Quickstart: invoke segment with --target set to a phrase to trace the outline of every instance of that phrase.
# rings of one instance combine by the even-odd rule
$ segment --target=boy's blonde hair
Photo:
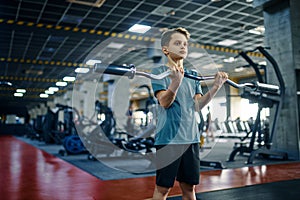
[[[164,32],[163,33],[161,37],[161,44],[162,48],[164,46],[168,46],[171,39],[171,36],[175,33],[179,33],[184,34],[188,41],[190,38],[190,34],[185,28],[179,27],[178,28],[170,29],[169,29]]]

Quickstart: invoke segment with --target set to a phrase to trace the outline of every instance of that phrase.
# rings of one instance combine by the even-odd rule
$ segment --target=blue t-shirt
[[[194,98],[195,94],[202,94],[201,86],[199,81],[191,80],[193,79],[183,78],[182,82],[179,88],[174,101],[169,108],[164,108],[161,106],[159,106],[157,116],[157,123],[155,139],[155,145],[180,144],[187,144],[198,143],[200,139],[200,134],[198,129],[198,125],[195,116],[195,107]],[[167,77],[160,80],[151,80],[153,90],[155,95],[159,91],[163,90],[167,90],[171,82],[171,78]],[[168,69],[165,65],[152,70],[152,74],[160,74],[164,72]]]

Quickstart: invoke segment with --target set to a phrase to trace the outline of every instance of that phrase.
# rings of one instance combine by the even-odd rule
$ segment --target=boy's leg
[[[178,169],[180,165],[181,157],[179,156],[176,160],[166,166],[161,166],[161,168],[159,167],[156,171],[156,185],[153,196],[153,200],[157,200],[166,199],[169,193],[169,192],[173,186],[178,172]],[[169,151],[162,153],[158,152],[161,146],[157,146],[156,159],[156,160],[158,167],[160,163],[164,163],[168,156],[172,158],[176,158],[178,153],[179,152],[184,150],[181,150],[185,148],[185,146],[183,145],[171,145],[167,147]]]
[[[187,150],[184,154],[181,159],[181,163],[180,165],[178,174],[177,179],[179,181],[182,192],[182,199],[185,200],[194,200],[196,199],[195,194],[195,185],[199,184],[200,168],[199,146],[199,144],[198,143],[196,144],[192,144]]]
[[[188,184],[183,182],[180,182],[180,187],[182,191],[182,200],[196,200],[195,189],[195,185]]]
[[[156,185],[153,196],[152,200],[166,200],[169,193],[171,189],[171,188],[162,187],[157,185]]]

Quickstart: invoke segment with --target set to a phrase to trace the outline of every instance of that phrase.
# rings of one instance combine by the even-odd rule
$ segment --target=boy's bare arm
[[[156,97],[162,107],[167,108],[171,106],[174,101],[179,87],[181,82],[180,80],[172,80],[172,81],[167,90],[163,90],[159,91],[156,95]]]
[[[217,86],[213,86],[206,94],[202,96],[201,94],[196,94],[194,98],[195,100],[195,102],[196,110],[199,111],[209,103],[216,94],[218,92],[219,88]]]
[[[226,81],[228,78],[228,77],[227,73],[223,72],[218,72],[215,76],[215,80],[213,86],[206,94],[202,96],[201,94],[196,94],[194,98],[196,107],[196,110],[200,110],[208,104],[216,94],[218,91]]]
[[[167,90],[163,90],[158,92],[156,95],[157,98],[159,102],[162,107],[167,108],[171,106],[174,101],[179,87],[181,83],[184,76],[184,72],[183,68],[180,64],[182,62],[176,63],[174,62],[170,56],[168,56],[169,60],[168,64],[166,65],[169,65],[169,70],[170,68],[171,72],[170,76],[171,82]]]

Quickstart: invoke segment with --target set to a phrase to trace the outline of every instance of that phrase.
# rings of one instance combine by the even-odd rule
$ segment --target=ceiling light
[[[246,0],[247,3],[249,3],[253,2],[253,0]]]
[[[26,93],[26,90],[24,89],[16,89],[16,92],[19,93]]]
[[[116,49],[120,49],[125,45],[122,43],[111,42],[110,45],[109,43],[107,47],[110,48]]]
[[[170,15],[168,16],[173,16],[177,13],[173,10],[171,10],[171,11],[166,13],[165,16]]]
[[[106,0],[92,0],[94,1],[88,0],[89,1],[85,0],[67,0],[68,2],[75,3],[87,6],[91,6],[96,7],[98,8],[102,6],[105,1]]]
[[[47,95],[51,94],[54,94],[54,91],[49,90],[45,90],[45,94],[49,94]]]
[[[262,61],[257,64],[261,65],[267,65],[267,62],[266,61]]]
[[[253,34],[260,35],[264,34],[265,30],[265,27],[263,26],[259,26],[253,29],[250,29],[248,32]]]
[[[17,97],[23,97],[23,93],[14,93],[14,96]]]
[[[205,55],[204,53],[194,52],[192,52],[188,54],[188,57],[193,58],[199,58]]]
[[[225,46],[230,46],[235,44],[239,41],[229,39],[226,39],[217,43],[220,45]]]
[[[151,26],[144,25],[138,24],[136,24],[132,26],[129,30],[129,32],[142,33],[144,33],[151,29]]]
[[[11,86],[12,86],[12,83],[7,81],[0,81],[0,85]]]
[[[60,82],[56,82],[56,86],[63,86],[61,87],[67,86],[67,82],[66,82],[58,81]]]
[[[39,95],[41,99],[42,98],[48,98],[49,96],[50,95],[46,94],[43,93]]]
[[[43,75],[43,70],[37,70],[31,69],[27,69],[26,71],[25,69],[25,74],[41,75]]]
[[[56,92],[60,89],[57,87],[48,87],[50,88],[47,90],[51,91]]]
[[[230,57],[223,60],[223,61],[227,63],[231,63],[235,61],[235,58],[234,57]]]
[[[155,9],[150,13],[154,15],[164,16],[171,15],[175,14],[174,8],[173,7],[161,6],[157,6],[156,9]]]
[[[101,60],[100,60],[91,59],[87,61],[86,64],[88,65],[92,65],[93,66],[97,63],[101,63]]]
[[[89,72],[89,68],[84,68],[78,67],[80,68],[76,68],[75,71],[77,73],[88,73]]]
[[[260,32],[255,30],[256,29],[252,29],[247,32],[258,35],[262,35],[261,34]]]
[[[72,82],[76,80],[76,77],[66,76],[63,78],[63,81]]]

